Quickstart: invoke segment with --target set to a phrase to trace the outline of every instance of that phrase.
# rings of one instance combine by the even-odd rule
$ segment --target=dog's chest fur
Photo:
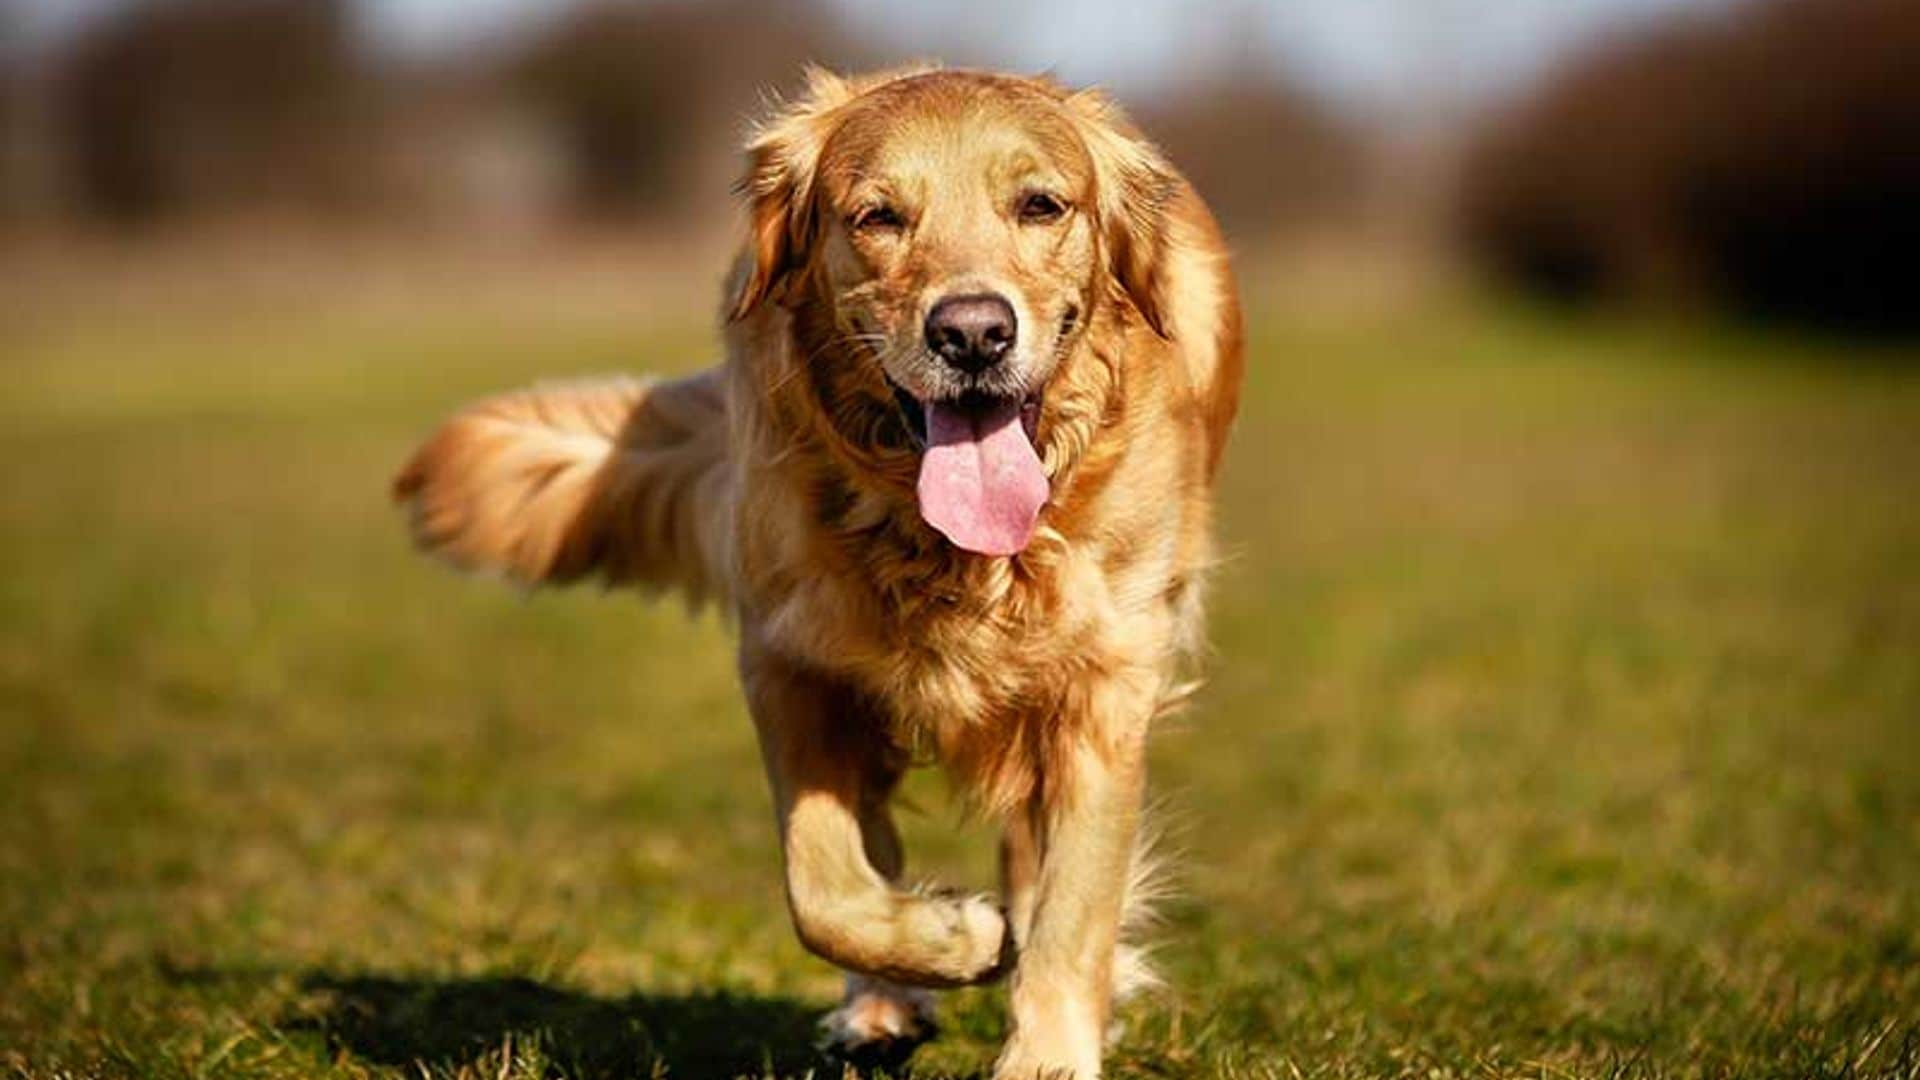
[[[976,557],[951,548],[914,519],[910,505],[875,511],[871,527],[839,531],[824,526],[818,493],[830,460],[788,451],[743,473],[738,520],[744,630],[778,652],[843,680],[874,704],[902,745],[933,749],[981,802],[993,803],[1025,793],[1033,766],[1081,705],[1074,696],[1115,676],[1160,679],[1168,659],[1198,619],[1192,538],[1201,532],[1183,499],[1121,499],[1135,483],[1092,484],[1089,472],[1065,490],[1030,549],[1014,559]],[[1171,467],[1180,457],[1152,444],[1099,466],[1117,472]],[[1113,492],[1116,506],[1089,502],[1094,487]]]
[[[907,726],[925,727],[958,719],[984,724],[1009,711],[1047,708],[1049,692],[1104,649],[1116,615],[1108,579],[1094,554],[1056,535],[1043,536],[1018,559],[989,559],[903,539],[892,526],[867,535],[811,535],[813,554],[784,573],[764,576],[756,630],[780,650],[847,680]]]
[[[746,630],[784,654],[846,681],[866,699],[900,748],[935,755],[974,804],[993,812],[1031,797],[1050,758],[1085,713],[1087,687],[1105,685],[1115,676],[1157,681],[1180,630],[1175,592],[1162,587],[1131,603],[1120,593],[1137,575],[1113,575],[1094,549],[1045,534],[1018,559],[987,559],[947,552],[915,558],[884,542],[867,547],[865,558],[840,557],[797,564],[805,570],[770,579]],[[1166,571],[1147,571],[1164,582]],[[762,506],[787,501],[771,496]]]
[[[1088,695],[1119,680],[1150,700],[1171,671],[1170,658],[1199,635],[1198,579],[1207,557],[1202,445],[1183,425],[1172,382],[1147,370],[1119,378],[1119,352],[1067,366],[1048,389],[1052,418],[1042,422],[1043,457],[1067,464],[1055,471],[1053,497],[1032,545],[1016,558],[988,558],[957,551],[921,522],[912,495],[912,468],[897,476],[893,462],[855,461],[818,421],[830,411],[802,397],[804,380],[769,377],[751,359],[787,356],[787,343],[773,339],[736,356],[733,408],[736,584],[743,630],[756,644],[843,682],[867,701],[901,745],[933,750],[977,801],[991,805],[1025,797],[1050,749],[1089,708]],[[1165,366],[1165,357],[1140,351],[1135,367]]]

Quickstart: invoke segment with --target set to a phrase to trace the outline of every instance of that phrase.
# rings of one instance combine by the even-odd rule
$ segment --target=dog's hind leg
[[[898,872],[898,842],[889,825],[877,829],[874,807],[884,802],[884,791],[874,791],[877,756],[897,755],[878,716],[853,691],[754,645],[751,628],[743,628],[741,669],[772,790],[784,857],[788,904],[799,938],[810,951],[850,971],[913,986],[954,986],[981,982],[999,974],[1007,941],[1006,922],[990,899],[902,889],[875,863],[874,854]]]
[[[862,1069],[895,1070],[922,1044],[936,1035],[934,992],[872,976],[848,973],[842,1003],[821,1019],[818,1046],[833,1057]]]

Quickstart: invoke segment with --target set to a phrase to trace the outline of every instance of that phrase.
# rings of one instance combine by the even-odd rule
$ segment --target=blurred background
[[[716,360],[717,285],[739,228],[730,192],[746,123],[813,62],[851,70],[928,57],[1106,84],[1215,205],[1238,257],[1251,329],[1246,408],[1224,479],[1212,686],[1156,746],[1155,773],[1191,868],[1163,935],[1173,990],[1130,1015],[1114,1076],[1920,1076],[1920,278],[1904,262],[1920,245],[1920,7],[1911,0],[977,0],[964,6],[878,0],[0,0],[0,1067],[24,1075],[802,1075],[835,979],[786,932],[757,761],[718,619],[581,592],[523,597],[414,558],[384,485],[413,442],[459,402],[533,380],[607,371],[686,372]],[[961,833],[936,779],[919,777],[907,832],[918,871],[978,886],[992,880],[991,839]],[[915,1076],[979,1076],[1004,1023],[992,991],[965,992]]]
[[[616,229],[724,235],[738,132],[768,99],[792,87],[803,62],[861,69],[920,55],[1111,85],[1195,178],[1248,252],[1263,252],[1306,233],[1392,232],[1397,241],[1439,245],[1506,283],[1562,300],[1707,311],[1860,333],[1913,333],[1920,314],[1893,261],[1915,234],[1918,21],[1902,0],[1508,0],[1494,8],[1448,0],[1143,2],[1116,19],[1100,3],[932,5],[840,0],[608,3],[529,0],[10,0],[0,11],[0,219],[15,234],[67,228],[134,243],[166,230],[240,223],[407,235],[522,236]]]

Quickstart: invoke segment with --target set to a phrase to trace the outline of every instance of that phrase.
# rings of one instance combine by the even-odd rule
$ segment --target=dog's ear
[[[767,299],[777,298],[790,275],[804,266],[815,231],[814,181],[820,155],[830,130],[831,113],[855,94],[849,83],[824,69],[810,68],[806,71],[807,90],[796,103],[783,109],[757,128],[747,144],[748,168],[736,189],[746,202],[751,261],[739,283],[730,310],[730,319],[742,319]]]
[[[1180,186],[1176,173],[1158,149],[1128,120],[1120,108],[1101,92],[1088,90],[1072,94],[1065,101],[1077,122],[1094,164],[1098,222],[1113,277],[1145,321],[1161,337],[1169,336],[1163,262],[1167,254],[1168,210]]]

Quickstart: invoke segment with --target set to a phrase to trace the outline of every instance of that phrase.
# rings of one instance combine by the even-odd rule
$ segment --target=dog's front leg
[[[821,1019],[819,1046],[835,1057],[863,1069],[897,1070],[917,1046],[936,1035],[935,1000],[931,991],[856,972],[848,972],[841,1004]],[[870,748],[860,782],[859,815],[863,848],[870,865],[892,886],[898,887],[904,870],[904,848],[889,805],[905,767],[904,755],[889,750],[883,739]]]
[[[995,1068],[995,1080],[1093,1080],[1100,1075],[1101,1051],[1111,1009],[1113,963],[1133,845],[1139,826],[1144,788],[1146,732],[1154,709],[1156,680],[1115,677],[1092,689],[1081,711],[1060,717],[1058,748],[1047,758],[1039,816],[1041,853],[1032,901],[1031,926],[1024,935],[1011,991],[1012,1034]]]
[[[787,895],[793,922],[802,943],[814,954],[853,971],[915,986],[955,986],[983,981],[999,973],[1006,936],[1005,922],[994,904],[981,897],[943,896],[899,889],[868,855],[871,849],[897,873],[897,840],[881,830],[873,804],[886,793],[874,790],[877,757],[895,754],[882,723],[850,689],[769,651],[744,645],[740,665],[771,786],[784,859]]]

